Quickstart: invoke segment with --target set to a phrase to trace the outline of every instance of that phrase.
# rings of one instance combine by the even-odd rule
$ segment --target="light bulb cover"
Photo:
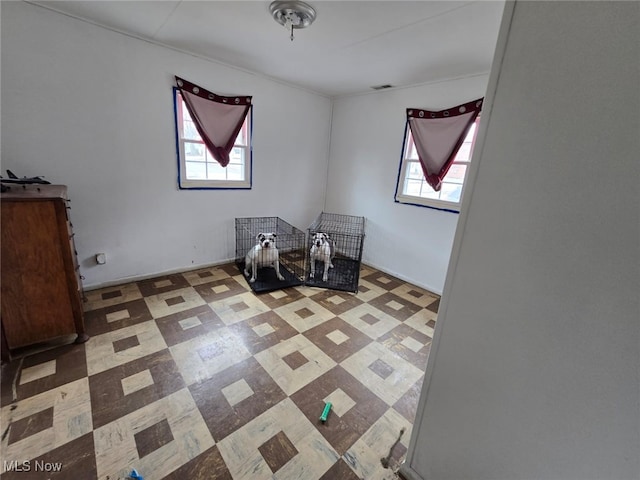
[[[280,24],[288,28],[301,29],[310,26],[314,21],[316,17],[316,13],[315,9],[306,3],[301,1],[291,0],[293,1],[275,1],[270,4],[269,10],[275,20]]]

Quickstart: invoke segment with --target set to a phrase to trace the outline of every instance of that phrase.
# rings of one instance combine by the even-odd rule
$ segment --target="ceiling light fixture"
[[[305,28],[312,24],[316,17],[316,10],[307,4],[301,1],[293,0],[291,1],[275,1],[271,3],[269,9],[274,19],[290,31],[290,38],[292,42],[294,38],[294,29],[298,29]]]

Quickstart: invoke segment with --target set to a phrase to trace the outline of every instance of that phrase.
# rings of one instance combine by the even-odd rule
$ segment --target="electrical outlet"
[[[101,265],[106,263],[106,254],[104,253],[99,253],[95,255],[95,257],[96,263]]]

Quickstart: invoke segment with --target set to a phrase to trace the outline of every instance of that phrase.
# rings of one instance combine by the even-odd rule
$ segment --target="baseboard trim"
[[[380,266],[374,263],[367,261],[365,262],[363,259],[363,265],[369,266],[382,272],[395,277],[406,282],[416,286],[424,289],[439,296],[442,296],[442,290],[433,288],[433,287],[419,282],[414,279],[407,277],[399,273]]]
[[[403,463],[400,467],[398,473],[400,477],[404,480],[425,480],[415,472],[410,466],[405,463]]]
[[[116,280],[87,285],[83,285],[83,291],[90,291],[120,285],[127,283],[139,281],[161,276],[187,272],[206,268],[210,268],[235,262],[235,258],[231,258],[226,260],[222,260],[217,262],[197,265],[191,265],[187,267],[183,267],[154,273],[150,274],[136,275],[120,278]]]
[[[209,268],[236,262],[236,257],[228,259],[222,260],[216,262],[177,268],[148,274],[134,275],[120,278],[115,280],[93,284],[83,285],[83,291],[89,291],[121,285],[127,283],[139,281],[161,276],[187,272],[200,269]],[[403,275],[370,262],[362,262],[362,265],[371,267],[394,277],[422,288],[437,295],[441,296],[442,292],[420,283]]]

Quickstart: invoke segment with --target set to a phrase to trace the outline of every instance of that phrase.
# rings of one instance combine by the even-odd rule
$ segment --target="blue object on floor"
[[[142,476],[138,474],[138,473],[134,468],[129,476],[131,478],[129,479],[138,480],[144,480]]]

